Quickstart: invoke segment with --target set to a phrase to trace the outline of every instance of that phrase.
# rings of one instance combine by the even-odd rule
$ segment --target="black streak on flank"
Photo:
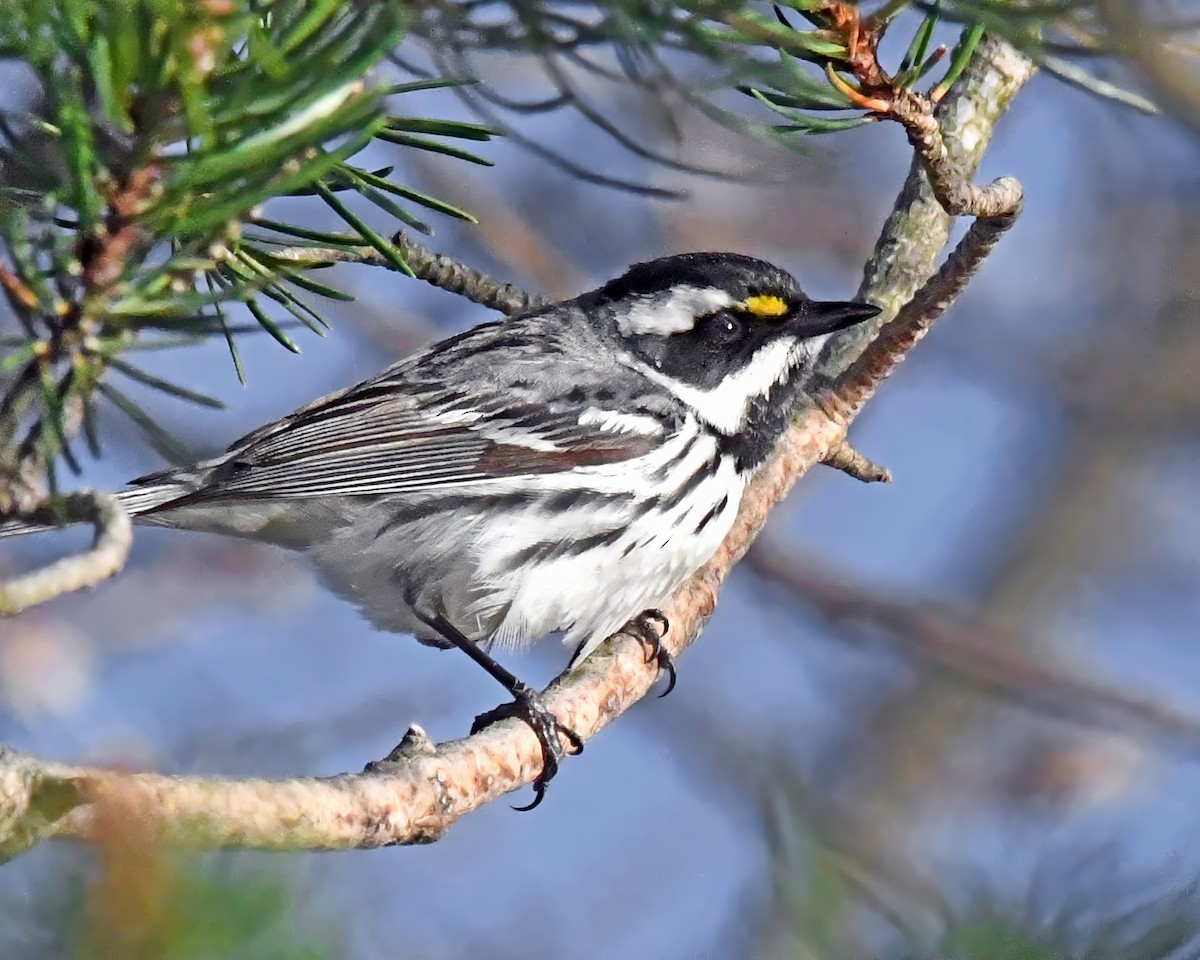
[[[627,503],[631,499],[628,493],[601,493],[585,486],[581,486],[548,494],[542,497],[537,503],[540,513],[548,517],[553,517],[580,507],[596,510],[617,508]],[[631,519],[643,515],[651,504],[645,506],[639,501],[636,505],[638,509],[631,514]]]
[[[716,473],[717,465],[714,457],[705,461],[668,496],[661,498],[658,503],[659,509],[664,513],[679,505],[693,493],[708,478]]]
[[[728,496],[723,496],[720,501],[703,516],[695,529],[694,534],[700,534],[708,524],[714,517],[723,512],[728,502]]]
[[[586,537],[571,541],[562,553],[568,556],[578,556],[593,550],[614,543],[622,534],[625,528],[616,528],[614,529],[604,530]]]
[[[541,506],[544,513],[549,516],[554,516],[558,514],[572,510],[586,501],[590,501],[598,495],[584,485],[550,494],[542,499]]]
[[[622,552],[622,558],[627,557],[636,549],[644,549],[650,546],[653,542],[653,536],[647,536],[637,540],[631,540],[626,546]],[[666,540],[662,545],[666,546]]]
[[[576,539],[564,539],[549,541],[541,541],[527,546],[509,556],[505,562],[506,569],[518,570],[531,563],[542,563],[563,557],[578,556],[613,543],[622,535],[623,527],[598,532],[589,536]]]

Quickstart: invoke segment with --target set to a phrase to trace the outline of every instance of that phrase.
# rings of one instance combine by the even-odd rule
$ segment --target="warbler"
[[[560,732],[579,750],[580,739],[556,721],[534,691],[490,657],[489,648],[517,648],[556,632],[575,649],[573,664],[629,622],[651,646],[667,625],[657,608],[714,553],[733,523],[746,484],[770,454],[814,378],[815,357],[830,334],[877,315],[878,307],[859,302],[815,302],[785,270],[745,255],[707,252],[676,255],[634,265],[624,275],[578,297],[475,327],[439,342],[363,382],[320,399],[240,439],[216,459],[139,478],[118,497],[137,523],[222,533],[306,552],[326,583],[381,629],[412,634],[422,643],[463,649],[506,686],[514,701],[498,715],[518,715],[532,726],[542,743],[545,769],[535,784],[537,805],[561,757]],[[30,532],[33,526],[9,520],[0,535]]]

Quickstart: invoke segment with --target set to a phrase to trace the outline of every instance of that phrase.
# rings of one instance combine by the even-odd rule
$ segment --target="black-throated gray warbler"
[[[811,301],[787,272],[757,259],[726,253],[694,253],[642,263],[597,290],[453,336],[353,387],[318,400],[234,443],[226,454],[190,468],[141,477],[119,498],[141,523],[225,533],[306,551],[331,589],[356,603],[373,624],[435,645],[461,647],[507,687],[515,701],[507,711],[530,722],[543,744],[545,764],[534,806],[557,766],[560,733],[582,746],[543,706],[534,691],[486,655],[489,646],[518,647],[560,630],[580,660],[607,636],[636,619],[645,641],[659,605],[713,554],[731,526],[747,481],[772,451],[812,378],[813,360],[828,335],[879,313],[871,304]],[[12,522],[0,526],[0,535],[36,529]]]

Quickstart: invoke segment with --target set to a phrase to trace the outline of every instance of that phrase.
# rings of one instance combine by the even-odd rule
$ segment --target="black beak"
[[[850,302],[824,302],[810,301],[800,308],[789,322],[790,328],[802,338],[814,337],[833,333],[853,326],[878,315],[882,309],[870,303]]]

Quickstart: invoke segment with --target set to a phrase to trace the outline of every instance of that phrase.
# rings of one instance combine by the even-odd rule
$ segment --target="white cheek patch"
[[[685,286],[675,289],[668,296],[658,295],[639,298],[617,322],[618,331],[624,336],[647,335],[667,336],[692,329],[697,318],[731,306],[735,300],[727,293],[718,289]]]
[[[816,360],[828,340],[832,334],[822,334],[796,342],[796,346],[801,359]]]
[[[712,389],[705,390],[678,381],[642,363],[637,364],[642,373],[668,389],[696,412],[699,417],[721,433],[732,435],[744,427],[751,400],[767,393],[773,386],[782,381],[793,368],[804,359],[816,338],[799,343],[792,337],[782,337],[761,347],[744,367],[728,375]]]

